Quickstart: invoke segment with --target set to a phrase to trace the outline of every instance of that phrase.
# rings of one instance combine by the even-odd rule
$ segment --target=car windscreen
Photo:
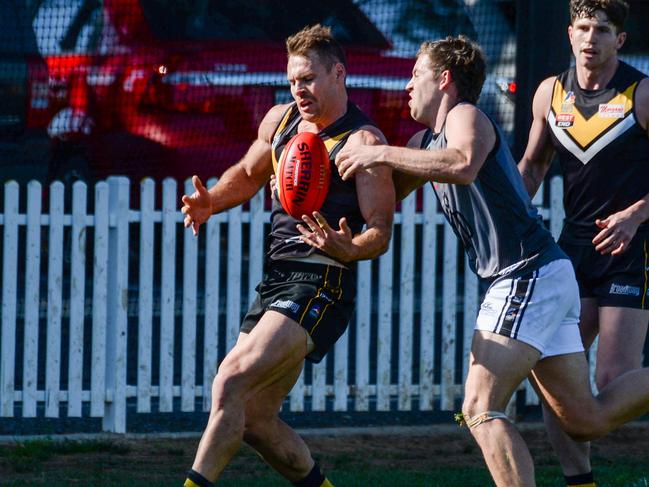
[[[288,0],[141,0],[141,5],[150,28],[158,38],[166,40],[226,40],[281,41],[308,25],[319,23],[331,26],[334,36],[342,43],[369,47],[388,48],[390,44],[380,32],[352,2],[340,0],[329,0],[325,2]]]

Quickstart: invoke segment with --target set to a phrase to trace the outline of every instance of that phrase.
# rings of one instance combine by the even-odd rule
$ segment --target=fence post
[[[127,309],[128,305],[129,217],[129,179],[122,177],[109,177],[109,233],[107,315],[106,364],[106,377],[107,405],[103,421],[103,430],[119,433],[126,433],[126,377],[127,355]]]
[[[92,301],[93,305],[92,314],[92,347],[91,370],[91,400],[90,413],[91,417],[103,417],[105,413],[106,401],[106,348],[107,326],[108,274],[109,224],[109,190],[107,182],[103,181],[95,184],[94,227],[93,288]]]
[[[41,183],[32,180],[28,185],[26,258],[25,275],[25,298],[23,380],[23,417],[36,417],[37,407],[37,377],[39,341],[40,282],[41,244],[41,222],[42,196]]]
[[[19,188],[15,180],[5,184],[4,219],[3,255],[2,290],[2,314],[1,333],[2,345],[0,361],[0,393],[2,398],[0,404],[0,417],[12,417],[14,406],[14,389],[16,324],[17,270],[18,220],[18,200]]]
[[[49,232],[48,257],[47,325],[46,342],[45,389],[45,417],[59,418],[59,407],[61,351],[62,292],[63,280],[63,259],[64,221],[64,185],[59,181],[50,184]]]

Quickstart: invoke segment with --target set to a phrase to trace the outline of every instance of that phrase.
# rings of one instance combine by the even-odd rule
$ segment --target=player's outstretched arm
[[[527,147],[518,167],[530,198],[536,194],[549,168],[554,152],[547,126],[547,115],[550,109],[555,76],[544,80],[539,86],[534,96],[532,109],[533,119],[528,138]]]
[[[446,122],[446,134],[448,145],[446,149],[431,150],[383,145],[362,147],[357,151],[350,147],[342,150],[336,160],[338,170],[344,180],[354,176],[361,168],[365,169],[380,166],[388,166],[394,170],[410,175],[410,185],[414,181],[433,181],[456,184],[470,184],[476,177],[489,152],[495,144],[495,134],[492,124],[482,112],[472,105],[456,105],[449,113]]]
[[[199,228],[213,213],[218,213],[248,201],[268,180],[273,171],[271,155],[271,141],[272,135],[287,107],[286,105],[278,105],[270,109],[259,126],[257,137],[241,160],[233,166],[227,169],[217,183],[208,191],[196,175],[192,179],[195,190],[193,195],[183,195],[181,212],[185,215],[184,224],[186,228],[191,226],[196,236]]]

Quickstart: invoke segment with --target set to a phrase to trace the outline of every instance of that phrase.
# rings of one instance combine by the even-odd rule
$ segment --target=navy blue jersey
[[[529,272],[557,259],[566,258],[543,223],[536,209],[532,204],[507,144],[497,127],[492,121],[497,137],[495,145],[472,183],[466,185],[432,182],[442,210],[457,236],[463,243],[472,269],[482,278],[493,279],[502,276],[514,276]],[[420,147],[431,150],[447,148],[444,126],[440,133],[434,134],[429,129],[424,136]]]

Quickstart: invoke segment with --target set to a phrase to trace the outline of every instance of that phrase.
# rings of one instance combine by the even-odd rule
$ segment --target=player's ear
[[[335,72],[336,78],[336,79],[340,79],[344,77],[346,73],[345,66],[341,63],[336,63],[333,68]]]

